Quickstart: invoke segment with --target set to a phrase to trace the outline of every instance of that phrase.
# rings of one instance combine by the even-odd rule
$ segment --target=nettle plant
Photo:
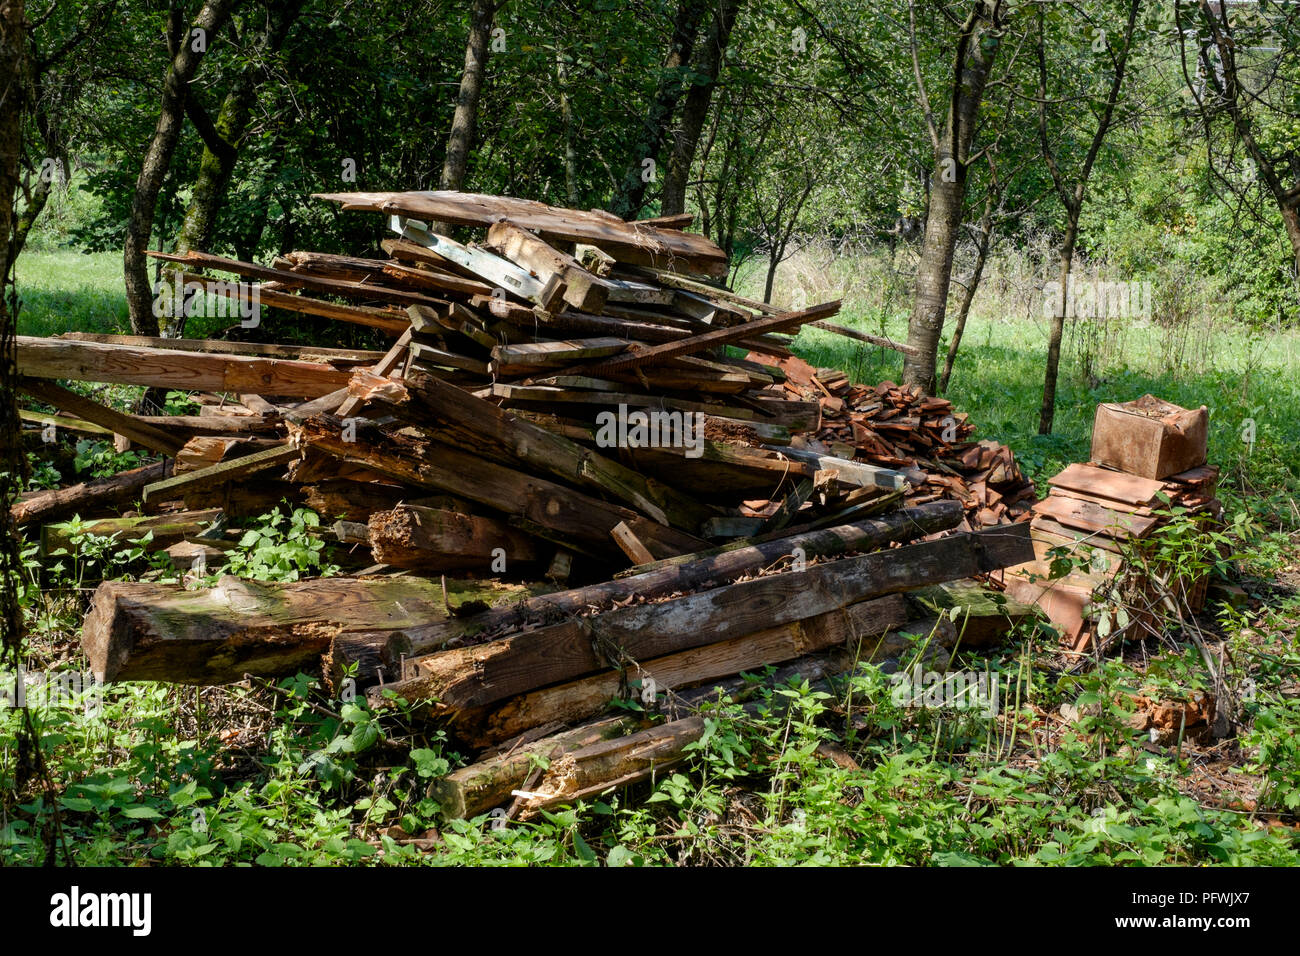
[[[339,566],[326,562],[326,541],[310,532],[321,524],[319,516],[309,509],[291,507],[286,502],[283,512],[279,506],[263,517],[257,525],[245,531],[238,543],[238,548],[227,555],[226,573],[257,580],[272,581],[296,581],[305,576],[331,576],[339,571]]]

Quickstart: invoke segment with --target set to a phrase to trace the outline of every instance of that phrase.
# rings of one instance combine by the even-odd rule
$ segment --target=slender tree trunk
[[[158,319],[152,308],[154,297],[148,275],[146,249],[152,233],[157,200],[183,127],[188,86],[196,73],[208,45],[217,42],[217,33],[225,23],[238,0],[207,0],[191,28],[177,38],[176,49],[165,80],[159,116],[154,133],[146,149],[131,208],[124,251],[124,274],[129,315],[133,331],[137,334],[157,335],[159,331]],[[203,30],[204,41],[201,47],[196,40],[193,30]]]
[[[38,176],[36,185],[28,193],[21,212],[15,213],[9,248],[9,261],[13,262],[21,252],[32,228],[47,204],[53,188],[52,183]]]
[[[675,138],[667,166],[661,198],[660,215],[676,215],[684,212],[686,192],[697,144],[707,117],[721,67],[742,0],[717,0],[709,33],[697,58],[694,70],[705,79],[696,81],[687,94],[683,107],[680,127]]]
[[[1039,434],[1050,434],[1053,426],[1057,384],[1073,253],[1079,233],[1079,224],[1091,171],[1104,140],[1110,129],[1125,75],[1127,61],[1132,45],[1141,0],[1130,0],[1129,13],[1122,47],[1116,59],[1106,102],[1072,189],[1068,189],[1056,154],[1051,149],[1046,120],[1047,76],[1045,45],[1040,11],[1038,48],[1039,80],[1038,94],[1040,147],[1044,160],[1067,214],[1067,224],[1060,254],[1060,272],[1061,292],[1050,329],[1040,413]]]
[[[569,93],[569,76],[567,63],[561,50],[557,48],[556,57],[556,76],[564,139],[564,167],[567,204],[572,208],[577,206],[578,196],[577,152],[573,116]]]
[[[679,0],[672,36],[656,90],[645,117],[625,176],[611,200],[608,210],[625,219],[635,219],[644,205],[649,182],[645,160],[653,160],[658,165],[674,112],[683,92],[682,72],[688,63],[695,43],[706,0]]]
[[[903,384],[918,386],[927,393],[934,389],[938,346],[944,323],[954,253],[962,220],[968,170],[969,152],[978,111],[1000,42],[1000,0],[977,0],[962,29],[954,62],[953,87],[945,127],[935,139],[935,160],[922,254],[917,270],[916,291],[909,327],[908,344],[919,351],[905,354]]]
[[[979,226],[980,237],[977,242],[976,259],[971,278],[963,291],[963,295],[952,337],[947,353],[943,371],[940,377],[937,392],[942,395],[947,393],[951,376],[973,300],[982,277],[991,243],[992,228],[993,198],[990,194]]]
[[[1069,286],[1072,269],[1072,259],[1078,233],[1077,223],[1078,219],[1077,214],[1070,216],[1064,240],[1060,251],[1059,266],[1060,293],[1050,326],[1042,403],[1040,409],[1039,434],[1050,434],[1053,425],[1056,393],[1065,322],[1069,299]]]
[[[439,187],[445,190],[461,190],[466,177],[469,153],[474,141],[479,106],[489,53],[493,18],[497,8],[496,0],[474,0],[471,17],[463,71]]]

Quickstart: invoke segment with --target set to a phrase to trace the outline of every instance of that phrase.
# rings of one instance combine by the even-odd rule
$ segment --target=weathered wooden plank
[[[316,418],[294,428],[305,445],[371,469],[405,483],[451,493],[486,506],[511,517],[513,523],[521,529],[590,555],[615,556],[620,554],[608,538],[610,528],[624,520],[661,556],[695,551],[702,543],[699,539],[651,521],[626,508],[616,506],[548,480],[527,475],[458,449],[406,436],[386,435],[373,440],[359,433],[355,441],[345,442],[337,431]]]
[[[412,216],[426,221],[489,227],[502,217],[551,241],[592,243],[619,260],[685,272],[694,272],[718,277],[727,275],[729,264],[725,253],[704,236],[637,223],[627,223],[593,212],[565,209],[510,197],[440,191],[436,192],[315,194],[314,198],[342,203],[345,210],[365,210]]]
[[[119,434],[156,453],[174,456],[186,442],[182,436],[146,423],[136,416],[117,411],[48,381],[26,378],[19,381],[20,390],[32,397],[108,429],[115,434]]]
[[[897,471],[837,457],[818,454],[807,450],[788,447],[765,446],[768,450],[811,465],[818,470],[835,470],[841,482],[865,488],[875,487],[893,490],[899,490],[908,487],[906,476]]]
[[[18,370],[25,376],[220,392],[253,392],[310,398],[320,396],[346,386],[351,373],[323,364],[300,361],[146,348],[101,343],[19,336],[17,340]]]
[[[275,281],[288,288],[300,287],[355,300],[382,300],[406,305],[418,303],[436,305],[439,301],[423,294],[368,283],[329,279],[256,264],[196,251],[179,254],[148,251],[147,255],[160,260],[233,273],[248,278]]]
[[[267,282],[257,286],[260,304],[270,307],[375,328],[390,334],[399,334],[407,325],[400,314],[384,309],[336,303],[308,296],[292,294],[275,289],[267,288]],[[185,273],[184,281],[200,283],[208,292],[242,300],[242,291],[231,287],[231,283],[222,283],[207,277]]]
[[[802,310],[771,316],[728,328],[715,329],[672,342],[664,343],[602,362],[587,369],[588,374],[599,374],[602,369],[614,369],[658,364],[672,357],[692,354],[724,344],[733,344],[753,336],[779,331],[788,331],[838,312],[841,302],[837,300]]]
[[[663,484],[653,481],[607,457],[513,415],[491,404],[429,375],[414,370],[406,379],[412,397],[436,417],[468,430],[481,439],[498,444],[520,460],[557,477],[606,492],[659,522],[694,533],[700,523],[713,514],[713,510]]]
[[[937,501],[834,527],[805,532],[758,543],[742,542],[705,552],[698,556],[688,555],[648,571],[605,582],[525,599],[519,603],[485,612],[467,621],[476,629],[501,633],[573,615],[585,609],[611,607],[634,597],[650,599],[728,582],[748,572],[802,556],[806,560],[880,548],[894,541],[908,541],[957,526],[964,510],[957,501]],[[397,662],[399,655],[414,656],[438,649],[455,634],[436,626],[405,633],[403,640],[394,643],[389,663]]]
[[[54,337],[62,339],[141,347],[290,359],[297,359],[339,365],[369,365],[379,360],[384,353],[375,351],[249,342],[228,341],[220,339],[201,339],[71,332]]]
[[[143,491],[143,498],[146,503],[157,501],[194,491],[209,489],[224,483],[284,465],[299,458],[302,454],[293,445],[278,445],[234,460],[222,462],[211,466],[171,477],[146,486]]]
[[[169,513],[162,515],[125,518],[106,518],[82,522],[76,530],[76,534],[88,534],[113,538],[120,546],[150,534],[152,550],[159,550],[188,536],[198,535],[222,514],[220,508]],[[41,530],[40,548],[42,556],[50,556],[60,549],[73,550],[73,531],[67,522],[44,525]]]
[[[608,281],[591,273],[571,256],[555,248],[536,235],[506,220],[500,220],[489,227],[487,247],[536,275],[543,283],[556,276],[565,284],[564,301],[577,308],[590,312],[600,312],[609,296],[612,286]]]
[[[107,508],[124,506],[137,500],[146,485],[164,478],[171,473],[172,460],[165,460],[123,472],[112,477],[59,489],[44,491],[15,503],[11,508],[11,515],[16,524],[21,525],[36,521],[47,521],[70,516],[77,513],[100,513]]]

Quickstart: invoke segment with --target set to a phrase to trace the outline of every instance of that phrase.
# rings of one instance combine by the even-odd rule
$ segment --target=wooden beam
[[[405,381],[412,397],[437,418],[467,430],[480,439],[497,444],[519,460],[556,477],[605,492],[647,515],[659,524],[670,525],[693,533],[714,510],[664,484],[652,481],[608,457],[531,423],[430,375],[413,370]]]
[[[144,487],[143,497],[145,502],[158,501],[196,491],[209,489],[233,480],[245,477],[284,465],[301,457],[299,450],[291,445],[286,444],[263,450],[246,456],[168,478]]]
[[[149,583],[105,582],[96,590],[82,630],[82,646],[99,680],[158,680],[195,684],[216,684],[240,681],[246,673],[261,676],[280,676],[302,670],[315,671],[333,641],[349,634],[440,621],[455,629],[457,623],[448,614],[439,580],[405,577],[348,578],[338,577],[283,583],[260,582],[224,576],[214,588],[189,591],[180,586]]]
[[[642,661],[822,614],[860,600],[965,577],[1034,559],[1026,526],[1017,525],[944,538],[883,552],[821,564],[805,570],[775,574],[663,602],[611,610],[595,618],[567,621],[477,646],[426,655],[406,662],[406,679],[390,689],[409,701],[437,699],[440,711],[482,706],[547,685],[607,669],[614,657]]]
[[[424,571],[473,570],[485,575],[510,570],[516,563],[533,563],[540,559],[537,541],[504,522],[480,516],[463,514],[454,511],[403,504],[390,511],[381,511],[370,516],[368,538],[376,563]]]
[[[18,525],[39,521],[47,521],[70,516],[75,513],[101,513],[104,509],[123,506],[135,502],[148,484],[162,479],[171,473],[173,462],[169,459],[120,473],[112,477],[59,489],[38,492],[15,503],[11,508],[11,516]]]
[[[780,331],[797,330],[800,326],[837,313],[841,302],[837,300],[806,309],[755,320],[732,327],[713,330],[611,359],[586,369],[587,374],[598,374],[603,370],[659,364],[673,357],[692,354],[720,345],[729,344],[757,335]]]
[[[17,365],[21,375],[50,379],[64,379],[215,392],[249,392],[312,398],[346,387],[351,373],[322,364],[300,361],[182,351],[23,336],[17,336]]]
[[[571,256],[555,248],[539,237],[507,220],[500,220],[489,227],[487,247],[534,274],[542,283],[557,275],[565,285],[564,301],[577,308],[590,312],[600,312],[610,294],[611,283],[589,272]]]
[[[379,360],[385,353],[374,351],[220,340],[71,332],[58,335],[56,339],[185,351],[257,356],[287,359],[298,359],[322,363],[351,365],[369,365]]]
[[[648,520],[637,513],[545,479],[534,477],[455,448],[405,436],[385,435],[372,440],[359,433],[354,441],[346,443],[330,425],[315,418],[294,428],[302,444],[368,468],[407,484],[443,491],[482,504],[509,517],[516,527],[584,553],[607,557],[619,554],[608,537],[610,528],[625,520],[649,546],[663,556],[697,550],[702,540]]]
[[[300,287],[356,300],[381,300],[402,304],[437,304],[437,300],[422,294],[368,283],[329,279],[265,266],[196,251],[179,254],[148,251],[147,255],[165,261],[233,273],[248,278],[276,281],[289,288]]]
[[[19,381],[20,390],[38,400],[68,412],[107,429],[159,454],[174,456],[185,443],[185,438],[173,431],[167,431],[144,422],[136,416],[119,412],[48,381],[25,378]]]
[[[488,746],[515,737],[531,728],[554,722],[570,724],[595,716],[619,698],[627,680],[636,680],[644,690],[650,681],[659,691],[678,691],[693,684],[777,664],[846,643],[849,639],[868,640],[907,622],[908,608],[903,596],[896,594],[863,602],[798,621],[651,660],[630,669],[626,675],[611,670],[563,684],[536,690],[488,708],[456,715],[452,725],[457,736],[477,746]]]
[[[386,309],[340,304],[306,296],[271,289],[264,283],[258,287],[259,302],[264,305],[298,313],[312,315],[358,325],[375,328],[390,334],[399,334],[407,326],[402,316]],[[242,296],[239,291],[230,287],[230,283],[223,283],[208,277],[188,274],[184,276],[185,282],[199,282],[208,292],[234,298]]]
[[[878,549],[894,542],[905,542],[957,526],[964,513],[959,501],[941,500],[846,524],[757,543],[742,542],[664,562],[651,570],[605,582],[534,597],[480,614],[469,620],[476,630],[503,633],[594,608],[609,608],[636,596],[647,600],[729,582],[742,575],[783,561],[792,562],[801,553],[805,560]],[[411,657],[438,649],[454,635],[435,626],[407,634],[400,651]]]

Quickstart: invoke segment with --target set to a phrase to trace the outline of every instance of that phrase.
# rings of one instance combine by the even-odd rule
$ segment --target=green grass
[[[122,276],[122,258],[120,253],[85,253],[68,249],[26,249],[16,262],[15,279],[21,302],[17,332],[22,335],[51,336],[67,332],[128,333],[130,329]]]

